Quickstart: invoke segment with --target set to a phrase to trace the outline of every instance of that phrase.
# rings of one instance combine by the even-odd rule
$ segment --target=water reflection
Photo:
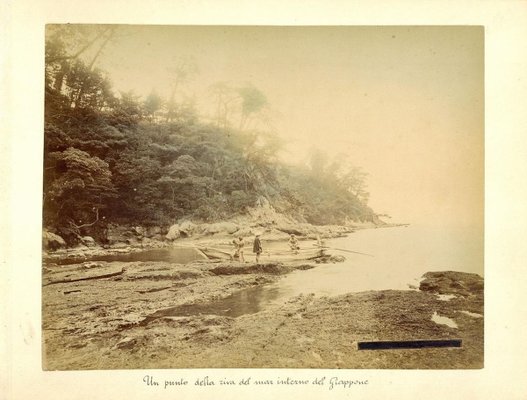
[[[279,297],[280,291],[278,287],[274,286],[258,286],[240,291],[222,299],[203,304],[182,305],[159,311],[152,315],[151,318],[156,318],[168,316],[184,316],[207,315],[218,315],[232,317],[234,318],[243,315],[256,313],[260,311],[267,305],[271,303]]]
[[[169,247],[171,248],[156,249],[120,254],[111,254],[94,256],[83,258],[69,258],[56,261],[57,264],[62,265],[74,264],[87,261],[103,261],[112,262],[116,261],[121,262],[142,262],[155,261],[179,263],[188,263],[193,261],[202,260],[206,258],[199,250],[191,247]]]
[[[363,252],[373,254],[374,258],[331,249],[331,254],[340,254],[346,257],[345,263],[321,264],[313,269],[293,272],[272,285],[246,289],[224,299],[202,305],[181,306],[160,312],[159,316],[170,315],[186,316],[200,314],[211,314],[235,317],[245,314],[256,313],[272,303],[279,304],[294,296],[313,293],[317,296],[334,296],[347,293],[374,290],[410,290],[411,286],[418,287],[421,276],[427,271],[455,270],[465,272],[476,272],[483,276],[483,260],[482,247],[477,244],[479,239],[468,234],[454,231],[448,232],[411,226],[407,228],[389,228],[358,231],[344,238],[328,240],[326,244],[331,247]],[[305,248],[313,244],[304,240],[300,245]]]

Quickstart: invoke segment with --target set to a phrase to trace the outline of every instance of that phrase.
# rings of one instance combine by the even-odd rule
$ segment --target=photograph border
[[[340,397],[383,398],[393,394],[402,398],[421,398],[424,392],[429,398],[523,398],[526,388],[522,378],[526,373],[525,352],[515,347],[525,326],[525,314],[518,305],[524,303],[525,274],[520,261],[526,258],[520,242],[525,235],[522,183],[526,171],[524,157],[526,144],[521,128],[527,124],[524,111],[527,54],[521,50],[521,37],[526,37],[526,3],[492,1],[484,3],[458,2],[453,6],[438,2],[406,1],[395,5],[381,1],[359,3],[338,1],[329,6],[319,2],[264,3],[226,1],[222,2],[179,3],[157,2],[145,4],[114,1],[108,5],[92,6],[79,2],[21,0],[11,4],[5,17],[9,58],[7,67],[9,131],[3,153],[2,174],[8,188],[4,210],[7,226],[3,231],[2,242],[9,249],[4,258],[9,270],[2,271],[2,312],[7,315],[5,350],[6,356],[0,389],[9,399],[46,398],[106,399],[126,397],[130,399],[157,398],[244,398],[249,394],[254,395],[254,388],[189,388],[163,391],[144,385],[145,375],[157,375],[159,379],[192,378],[204,375],[222,377],[227,374],[234,379],[244,379],[248,372],[241,370],[182,370],[42,372],[41,367],[40,301],[41,297],[40,257],[42,165],[42,129],[44,24],[57,22],[178,24],[365,25],[484,25],[486,33],[486,104],[485,259],[485,369],[464,371],[304,370],[285,370],[290,377],[337,376],[350,379],[367,380],[369,384],[333,392],[329,395]],[[307,395],[314,398],[328,398],[327,388],[311,388],[304,394],[295,389],[273,387],[258,393],[262,398],[273,397],[286,398],[292,395]],[[253,376],[276,377],[275,370],[250,370]],[[31,99],[24,98],[23,93],[31,93]]]

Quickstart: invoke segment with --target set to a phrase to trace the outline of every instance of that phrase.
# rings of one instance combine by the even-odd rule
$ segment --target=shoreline
[[[270,304],[257,312],[243,312],[250,298],[240,301],[241,315],[233,317],[206,312],[175,316],[161,315],[163,310],[169,310],[179,306],[204,307],[246,290],[257,290],[277,281],[292,271],[315,268],[313,263],[263,264],[207,261],[182,264],[159,262],[101,262],[87,269],[81,264],[66,266],[50,266],[44,271],[43,312],[44,370],[159,368],[275,368],[482,368],[483,361],[483,279],[476,275],[453,272],[428,273],[421,283],[421,290],[387,290],[352,293],[331,297],[318,297],[308,293],[297,296],[279,304]],[[464,346],[460,349],[442,349],[359,351],[356,344],[360,340],[387,340],[455,338],[464,337]],[[122,271],[113,277],[48,284],[61,278],[110,273]],[[458,325],[456,329],[435,323],[432,319],[434,312],[443,317],[455,319]],[[454,295],[447,301],[443,295]]]
[[[447,271],[425,273],[418,287],[411,290],[373,290],[320,297],[308,292],[274,303],[265,296],[266,288],[291,272],[319,267],[314,261],[243,263],[234,261],[204,260],[182,264],[160,261],[87,261],[62,266],[44,258],[42,298],[43,302],[43,370],[177,368],[290,368],[455,369],[483,367],[483,278],[475,274]],[[358,341],[431,340],[461,339],[461,348],[440,348],[363,351],[358,349]],[[162,247],[232,242],[232,235],[215,235],[179,239]]]
[[[57,260],[69,259],[73,259],[79,262],[88,261],[93,257],[135,253],[150,250],[183,246],[193,247],[199,245],[201,246],[228,245],[232,247],[232,239],[237,237],[237,232],[230,234],[223,233],[217,234],[199,234],[195,236],[181,237],[175,240],[161,239],[148,239],[143,241],[129,238],[113,244],[102,245],[98,244],[86,245],[80,245],[69,247],[63,247],[55,250],[43,249],[42,254],[43,264],[52,263]],[[358,225],[350,226],[321,226],[306,224],[302,225],[309,225],[312,231],[316,232],[323,239],[329,239],[348,236],[350,234],[360,230],[371,229],[404,227],[411,224],[390,224],[386,223],[381,225],[371,225],[367,224],[363,226]],[[262,242],[265,243],[287,242],[289,234],[284,234],[283,232],[273,227],[273,231],[263,235]],[[311,241],[316,240],[316,234],[310,233],[298,237],[299,242]],[[133,228],[129,228],[130,233]],[[255,230],[259,229],[252,227]]]

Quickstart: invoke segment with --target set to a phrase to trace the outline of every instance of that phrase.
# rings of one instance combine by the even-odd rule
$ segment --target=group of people
[[[232,258],[237,258],[241,262],[245,262],[244,256],[244,252],[245,242],[241,235],[238,239],[232,240],[235,247],[235,252]],[[256,234],[253,243],[253,252],[256,257],[256,263],[259,263],[260,256],[263,250],[262,247],[259,234]]]
[[[232,258],[237,259],[241,262],[245,262],[244,253],[245,242],[243,237],[241,236],[233,240],[235,251]],[[256,234],[253,243],[253,252],[255,255],[257,265],[259,262],[260,256],[263,252],[262,245],[260,239],[260,234]],[[300,248],[296,236],[293,234],[291,234],[289,240],[289,245],[291,250],[297,255]]]

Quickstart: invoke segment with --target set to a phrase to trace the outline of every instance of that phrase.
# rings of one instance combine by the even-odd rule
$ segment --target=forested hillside
[[[109,43],[119,38],[118,27],[104,26],[94,32],[72,27],[48,28],[46,46],[45,94],[44,203],[44,227],[62,236],[70,243],[75,243],[80,236],[88,234],[104,242],[104,230],[107,223],[167,226],[182,219],[207,222],[223,220],[245,212],[264,196],[277,211],[293,216],[299,221],[317,224],[342,224],[348,221],[372,221],[376,214],[367,206],[368,194],[365,190],[365,175],[343,158],[330,159],[321,151],[313,151],[309,160],[303,166],[291,166],[278,157],[282,144],[270,125],[264,123],[269,105],[264,93],[250,84],[231,86],[221,83],[210,88],[210,98],[217,106],[214,115],[204,115],[191,99],[178,96],[181,86],[190,79],[199,79],[196,66],[189,62],[181,62],[172,69],[171,95],[164,100],[153,91],[146,99],[130,93],[116,93],[104,71],[97,68],[97,61]]]

